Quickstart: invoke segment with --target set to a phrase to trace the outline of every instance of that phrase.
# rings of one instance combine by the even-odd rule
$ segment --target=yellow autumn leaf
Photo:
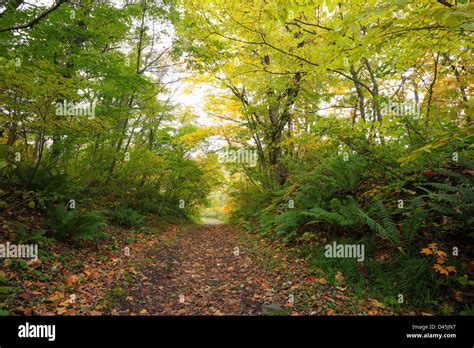
[[[211,134],[209,128],[203,127],[201,128],[196,130],[190,133],[185,134],[180,137],[179,140],[180,142],[184,143],[189,146],[194,146]]]
[[[432,250],[427,248],[423,248],[425,249],[422,249],[420,253],[422,253],[428,255],[433,254]]]
[[[457,272],[455,267],[453,266],[446,266],[445,269],[449,272]]]
[[[447,255],[444,251],[438,250],[437,252],[436,250],[436,255],[440,257],[446,257]]]
[[[435,264],[435,266],[433,268],[439,272],[439,273],[447,275],[449,274],[448,272],[445,268],[438,264]]]

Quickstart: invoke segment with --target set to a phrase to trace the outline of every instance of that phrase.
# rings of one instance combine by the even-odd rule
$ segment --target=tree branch
[[[454,5],[445,0],[439,0],[437,1],[445,6],[450,7],[448,8],[454,7]]]
[[[58,0],[57,3],[47,10],[35,18],[24,24],[16,25],[4,28],[0,28],[0,33],[3,32],[17,30],[23,29],[30,28],[34,26],[40,22],[41,20],[52,12],[56,10],[62,4],[68,1],[69,0]]]

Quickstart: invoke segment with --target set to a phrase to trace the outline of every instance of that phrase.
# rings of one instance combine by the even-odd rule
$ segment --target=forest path
[[[135,276],[133,281],[121,285],[126,294],[115,305],[114,314],[135,315],[259,315],[263,314],[304,315],[315,314],[324,315],[361,313],[361,305],[348,305],[355,300],[346,294],[346,288],[327,285],[326,280],[307,274],[306,266],[303,259],[291,259],[283,249],[275,253],[275,246],[263,245],[263,241],[248,240],[245,234],[232,225],[206,225],[187,228],[180,227],[163,242],[147,251],[145,257],[146,263]]]
[[[240,314],[253,315],[258,314],[262,311],[261,304],[254,299],[265,296],[265,291],[258,283],[258,279],[266,279],[268,275],[251,252],[242,246],[237,237],[235,227],[228,225],[206,225],[193,227],[188,231],[180,231],[165,244],[160,245],[155,250],[149,250],[148,257],[157,261],[153,264],[149,264],[142,270],[144,282],[132,283],[132,287],[128,289],[128,306],[126,301],[121,304],[122,309],[137,313],[145,313],[153,315],[225,315]]]

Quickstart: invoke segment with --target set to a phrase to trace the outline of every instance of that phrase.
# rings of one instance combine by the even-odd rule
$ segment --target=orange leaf
[[[67,314],[65,313],[69,310],[65,307],[61,307],[57,309],[57,314],[60,315]]]
[[[329,316],[333,316],[334,314],[334,310],[332,309],[328,309],[327,312],[328,317]]]
[[[429,246],[427,247],[432,248],[436,248],[438,244],[436,243],[431,243],[427,245]]]
[[[320,278],[319,281],[319,283],[323,285],[327,284],[327,282],[325,278]]]
[[[47,296],[48,300],[52,301],[56,301],[61,299],[64,298],[65,294],[64,291],[56,291],[51,294]]]
[[[427,248],[423,248],[425,249],[422,249],[420,253],[422,253],[428,255],[433,254],[432,250]]]
[[[459,302],[463,302],[462,293],[459,291],[455,291],[454,294],[454,299]]]
[[[28,309],[23,308],[25,307],[20,306],[15,308],[16,312],[20,313],[21,314],[26,315],[30,314],[30,310]]]
[[[443,251],[439,250],[435,252],[437,253],[436,254],[440,257],[445,257],[448,255]]]
[[[445,268],[438,264],[435,264],[435,266],[433,268],[439,272],[439,273],[447,275],[449,274],[448,272]]]
[[[454,266],[446,266],[446,267],[445,269],[449,272],[457,272]]]
[[[77,275],[72,275],[68,277],[65,282],[66,284],[67,285],[72,286],[80,280],[80,277]]]
[[[438,264],[442,264],[446,262],[446,259],[442,258],[437,258],[437,262]]]

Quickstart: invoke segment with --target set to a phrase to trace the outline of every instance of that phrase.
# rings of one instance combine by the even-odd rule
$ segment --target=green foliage
[[[368,290],[371,297],[380,298],[390,307],[395,308],[400,305],[398,301],[398,295],[403,294],[405,303],[413,306],[432,310],[436,308],[438,297],[442,295],[444,291],[427,261],[418,255],[414,256],[396,254],[388,260],[377,259],[374,254],[377,250],[376,239],[366,239],[359,240],[338,240],[337,243],[364,244],[366,248],[366,260],[364,264],[366,271],[362,274],[358,268],[356,259],[344,258],[328,258],[324,256],[324,248],[306,248],[304,252],[311,266],[324,271],[325,275],[330,283],[336,284],[335,277],[338,272],[342,273],[348,285],[357,291],[362,295],[366,295]]]
[[[19,166],[15,172],[19,181],[19,185],[31,191],[40,191],[46,193],[65,193],[68,189],[67,185],[68,185],[66,174],[53,174],[46,168],[30,166]]]
[[[24,226],[18,223],[16,226],[16,237],[15,242],[18,243],[33,243],[40,244],[47,243],[51,241],[51,239],[46,236],[46,231],[41,229],[37,230],[33,232],[28,232],[24,227]]]
[[[392,218],[389,214],[384,206],[380,201],[375,201],[374,205],[372,210],[374,215],[378,221],[376,221],[367,214],[365,214],[362,210],[358,210],[361,216],[369,227],[369,228],[383,236],[391,241],[395,246],[398,242],[399,238],[399,231],[395,225]]]
[[[464,175],[445,168],[439,168],[434,171],[438,173],[446,180],[443,182],[432,182],[424,183],[420,188],[427,193],[424,197],[428,202],[428,208],[431,213],[449,217],[456,221],[458,232],[464,231],[464,233],[468,233],[470,229],[474,224],[474,191],[472,186],[473,180]]]
[[[246,228],[272,238],[278,238],[288,243],[297,244],[309,259],[311,265],[333,282],[337,272],[341,272],[349,285],[363,293],[368,292],[394,309],[402,309],[397,299],[398,294],[403,294],[406,305],[435,311],[439,311],[448,294],[463,285],[456,280],[457,275],[443,275],[434,271],[432,264],[419,251],[433,241],[447,245],[458,245],[469,244],[469,234],[472,230],[473,217],[472,167],[465,154],[453,163],[451,157],[453,149],[447,146],[436,148],[437,156],[425,156],[400,167],[393,152],[402,153],[404,149],[398,144],[372,145],[362,142],[355,145],[356,154],[352,154],[346,163],[340,156],[334,155],[334,147],[328,146],[320,152],[332,154],[326,159],[314,154],[307,154],[305,160],[294,160],[291,181],[281,188],[272,188],[258,196],[259,190],[253,186],[241,188],[241,194],[251,197],[236,213],[236,217],[244,219]],[[355,259],[326,258],[321,240],[364,244],[366,248],[365,272],[361,273]],[[458,260],[455,267],[459,275],[466,272]],[[236,194],[236,203],[243,199]],[[367,153],[363,158],[359,153]]]
[[[374,202],[371,211],[371,215],[375,216],[375,219],[359,207],[353,197],[347,196],[344,205],[336,198],[330,201],[330,205],[333,211],[328,211],[319,207],[315,207],[300,214],[311,216],[313,219],[308,224],[323,222],[336,225],[343,227],[355,229],[360,229],[365,225],[371,230],[390,240],[395,245],[399,238],[399,232],[390,216],[381,202],[379,201]]]
[[[62,206],[54,206],[50,212],[50,217],[51,221],[49,226],[54,232],[54,236],[59,239],[64,241],[83,240],[92,240],[105,236],[103,230],[106,225],[103,221],[103,213],[97,211],[95,212],[83,213],[76,209],[73,209],[68,211]]]
[[[13,29],[0,32],[0,109],[0,174],[5,187],[13,186],[18,194],[10,192],[0,202],[2,210],[9,207],[48,210],[48,206],[71,196],[85,208],[108,207],[113,201],[137,211],[115,212],[116,221],[126,227],[141,224],[141,213],[154,214],[163,218],[186,220],[197,214],[217,180],[205,148],[206,132],[201,135],[192,112],[181,110],[173,105],[172,91],[160,81],[163,75],[149,72],[159,70],[164,74],[175,65],[166,49],[159,51],[162,33],[144,30],[137,24],[143,21],[143,17],[165,29],[178,20],[179,14],[175,1],[116,4],[104,2],[85,1],[81,4],[65,2],[32,27],[25,28],[18,36]],[[57,211],[49,213],[56,223],[83,218],[85,231],[66,232],[66,228],[58,227],[61,238],[71,237],[86,238],[94,235],[96,215],[69,213],[63,216]],[[46,4],[26,5],[3,12],[0,29],[28,21],[47,9]],[[125,44],[130,47],[126,55],[119,47]],[[205,153],[197,159],[190,154],[196,152]],[[181,201],[185,202],[184,208],[178,207]],[[128,40],[138,34],[137,40]],[[28,196],[20,199],[20,194]]]
[[[110,211],[109,214],[110,218],[116,223],[120,225],[128,228],[135,227],[141,225],[145,221],[146,217],[133,209],[120,207],[114,210]]]
[[[148,216],[175,223],[195,220],[214,188],[228,191],[231,222],[240,222],[247,230],[306,248],[321,239],[369,242],[372,258],[367,258],[368,279],[361,277],[352,261],[319,260],[328,273],[341,267],[347,278],[393,300],[393,291],[405,292],[413,304],[429,306],[453,292],[452,275],[440,280],[419,251],[431,242],[448,247],[467,246],[456,267],[459,277],[465,277],[474,223],[472,102],[471,89],[473,3],[464,1],[446,3],[428,0],[383,2],[371,0],[313,2],[309,1],[199,0],[130,1],[125,4],[87,0],[79,2],[66,1],[39,21],[33,20],[47,9],[47,4],[7,6],[0,17],[0,213],[8,217],[10,212],[49,213],[49,232],[64,241],[87,240],[103,236],[103,214],[93,210],[112,206],[111,220],[127,228],[140,226]],[[215,125],[204,127],[191,108],[175,106],[174,88],[161,79],[175,74],[172,68],[184,62],[192,74],[183,91],[199,83],[212,88],[201,104],[207,115],[218,115]],[[258,158],[254,167],[246,163],[218,164],[214,150],[223,140],[232,148],[252,149]],[[90,106],[91,115],[57,112],[64,103]],[[47,207],[68,197],[73,197],[85,211]],[[42,232],[29,233],[18,227],[17,239],[46,242]],[[160,50],[163,37],[171,26],[173,49]],[[154,23],[158,32],[141,24]],[[18,31],[15,26],[34,22]],[[374,258],[379,254],[390,255],[382,260]]]

